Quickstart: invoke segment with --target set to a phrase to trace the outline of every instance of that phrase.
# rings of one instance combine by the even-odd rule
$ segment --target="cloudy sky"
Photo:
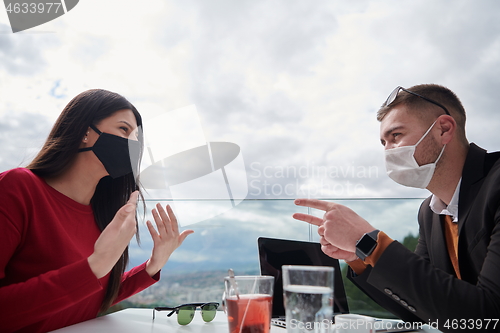
[[[40,147],[52,124],[66,103],[81,91],[92,88],[104,88],[122,94],[135,104],[146,121],[160,114],[195,105],[204,138],[209,142],[230,142],[239,146],[247,174],[236,181],[248,184],[248,199],[288,199],[305,196],[328,198],[421,198],[428,195],[427,191],[405,188],[394,183],[385,175],[382,147],[379,142],[379,124],[375,118],[376,110],[396,86],[408,87],[423,83],[437,83],[449,87],[460,97],[468,113],[467,131],[469,140],[489,150],[500,149],[498,105],[500,84],[500,5],[499,1],[429,0],[412,1],[382,0],[339,1],[217,0],[179,1],[84,0],[65,15],[43,25],[15,34],[11,32],[6,11],[0,10],[0,171],[27,164]],[[178,147],[184,139],[182,132],[173,132],[163,144],[167,147]]]

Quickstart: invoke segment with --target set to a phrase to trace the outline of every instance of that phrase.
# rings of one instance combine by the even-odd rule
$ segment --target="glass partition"
[[[145,218],[139,224],[141,242],[140,246],[135,242],[130,243],[130,267],[141,264],[149,258],[152,247],[152,241],[145,224],[146,219],[152,220],[151,210],[158,201],[164,206],[170,204],[178,216],[181,224],[181,230],[192,229],[195,233],[188,236],[182,245],[175,251],[162,271],[161,280],[151,287],[119,304],[115,309],[126,307],[150,307],[158,305],[171,306],[189,302],[220,301],[223,290],[223,277],[227,275],[227,269],[232,268],[237,275],[259,273],[257,237],[266,237],[307,241],[318,241],[317,227],[292,219],[292,213],[303,212],[322,217],[324,212],[294,205],[293,200],[277,200],[245,200],[229,209],[220,208],[231,203],[226,200],[193,200],[189,201],[155,200],[147,200]],[[407,237],[406,241],[411,245],[418,235],[417,214],[422,199],[337,199],[330,200],[350,207],[377,228],[383,230],[391,237],[401,242]],[[346,279],[344,281],[351,311],[382,317],[393,316],[376,305]],[[189,211],[190,217],[180,211]],[[188,225],[182,226],[183,222],[181,216]],[[343,271],[347,266],[342,262]],[[203,221],[203,216],[210,217]],[[218,215],[213,211],[222,212]]]

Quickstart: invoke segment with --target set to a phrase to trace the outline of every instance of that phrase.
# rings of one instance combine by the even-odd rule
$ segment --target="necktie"
[[[451,215],[444,215],[444,224],[446,243],[448,252],[453,266],[457,277],[461,279],[459,268],[458,259],[458,223],[453,223]]]

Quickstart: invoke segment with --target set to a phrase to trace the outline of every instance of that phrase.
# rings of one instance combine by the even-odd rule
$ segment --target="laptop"
[[[272,319],[272,324],[286,328],[285,312],[283,298],[283,286],[281,268],[284,265],[298,265],[329,266],[334,267],[334,307],[333,311],[334,315],[339,314],[349,313],[349,310],[340,267],[338,260],[325,255],[321,250],[321,246],[319,243],[289,240],[259,237],[258,240],[258,247],[261,275],[270,275],[275,277],[275,284],[273,300]]]

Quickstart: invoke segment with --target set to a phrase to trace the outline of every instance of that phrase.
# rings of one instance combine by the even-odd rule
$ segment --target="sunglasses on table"
[[[386,106],[388,106],[393,103],[396,98],[401,90],[402,90],[408,93],[423,99],[442,108],[445,112],[446,114],[451,116],[448,110],[441,104],[433,100],[416,93],[404,88],[400,86],[397,86],[391,93],[384,104]]]
[[[166,315],[169,317],[176,313],[177,315],[177,320],[180,325],[186,325],[190,323],[193,319],[195,312],[196,308],[200,307],[202,317],[205,322],[211,322],[215,317],[216,313],[219,303],[215,302],[210,302],[206,303],[194,303],[184,304],[174,307],[155,307],[153,310],[153,321],[155,318],[155,311],[172,311]]]

